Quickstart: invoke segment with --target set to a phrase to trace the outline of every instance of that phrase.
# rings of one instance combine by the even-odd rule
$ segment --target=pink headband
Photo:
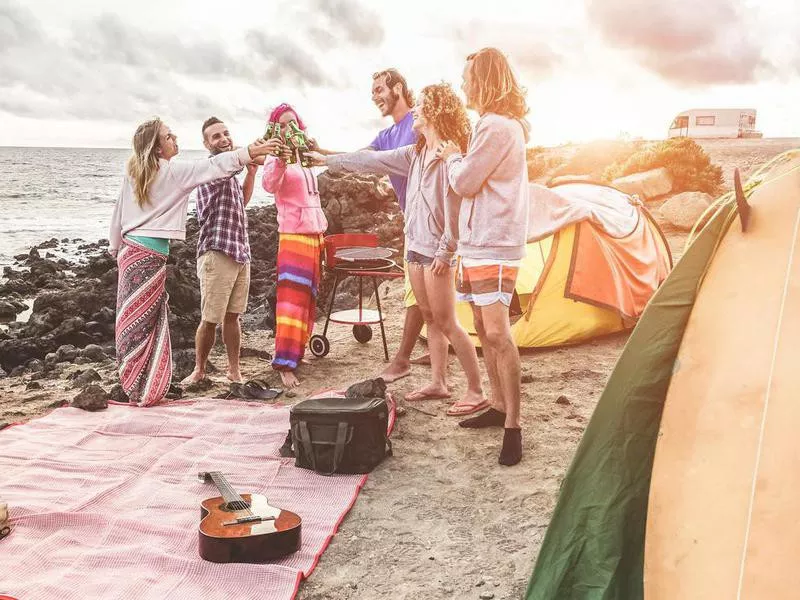
[[[278,122],[282,115],[287,112],[291,112],[295,115],[299,128],[305,132],[306,128],[303,122],[299,116],[297,112],[292,106],[287,103],[282,103],[273,109],[269,117],[269,122]]]

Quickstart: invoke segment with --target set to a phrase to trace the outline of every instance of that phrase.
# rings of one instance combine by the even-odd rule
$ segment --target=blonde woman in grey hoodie
[[[505,428],[499,463],[507,466],[518,464],[522,455],[520,416],[520,358],[510,330],[509,311],[520,261],[525,256],[529,205],[526,151],[528,129],[524,118],[527,112],[524,89],[520,87],[505,56],[496,48],[485,48],[467,57],[464,69],[462,88],[467,98],[467,106],[480,113],[467,152],[450,142],[442,143],[436,154],[447,163],[449,180],[453,190],[463,198],[459,219],[459,299],[470,302],[491,386],[491,408],[484,413],[461,422],[462,427],[477,428],[497,426]]]
[[[468,388],[464,396],[450,407],[448,414],[456,416],[472,414],[489,406],[483,395],[476,350],[468,335],[456,318],[455,305],[454,273],[460,199],[450,186],[445,162],[436,157],[436,149],[445,139],[465,152],[470,136],[470,126],[463,104],[451,87],[444,83],[423,88],[413,111],[413,127],[419,136],[416,144],[387,151],[364,151],[326,156],[313,154],[316,164],[329,166],[333,170],[407,176],[405,223],[405,247],[411,285],[428,329],[428,344],[431,358],[432,378],[430,383],[408,394],[407,401],[450,398],[446,380],[448,341],[453,347],[466,375]]]

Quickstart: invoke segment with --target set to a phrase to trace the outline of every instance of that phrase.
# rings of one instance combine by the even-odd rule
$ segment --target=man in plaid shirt
[[[243,185],[233,176],[202,185],[197,188],[197,216],[200,227],[197,252],[197,269],[201,287],[201,322],[196,333],[196,363],[194,371],[182,381],[185,385],[204,379],[207,359],[215,342],[217,325],[222,324],[222,334],[228,358],[227,379],[238,382],[242,380],[239,363],[241,332],[239,317],[246,310],[249,290],[251,257],[247,229],[247,219],[245,208],[251,198],[258,163],[247,164],[247,172]],[[204,145],[213,155],[234,149],[230,133],[224,123],[215,116],[203,122],[202,130]]]

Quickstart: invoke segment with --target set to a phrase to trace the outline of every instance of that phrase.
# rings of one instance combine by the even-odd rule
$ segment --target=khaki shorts
[[[246,311],[248,298],[250,278],[250,263],[242,264],[238,263],[224,253],[217,251],[209,251],[202,254],[197,261],[197,269],[201,290],[201,317],[203,321],[218,324],[222,323],[226,313],[242,314]]]

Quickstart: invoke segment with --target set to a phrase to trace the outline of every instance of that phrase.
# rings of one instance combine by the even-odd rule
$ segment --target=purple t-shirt
[[[382,151],[395,149],[416,143],[417,137],[412,128],[413,116],[410,110],[402,120],[379,132],[375,139],[370,143],[369,147],[373,149]],[[407,178],[394,175],[390,175],[389,177],[399,203],[401,210],[405,211]]]

